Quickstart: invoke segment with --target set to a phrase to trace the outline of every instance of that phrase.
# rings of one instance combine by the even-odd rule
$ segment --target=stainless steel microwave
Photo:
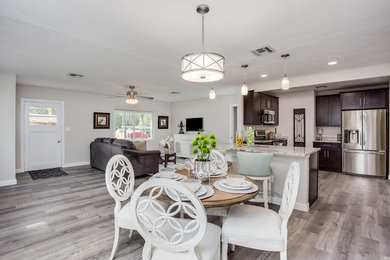
[[[267,125],[271,125],[275,124],[275,111],[269,110],[263,110],[262,116],[261,120],[262,124]]]

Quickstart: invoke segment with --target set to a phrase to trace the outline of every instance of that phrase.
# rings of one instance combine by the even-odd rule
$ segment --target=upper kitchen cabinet
[[[274,117],[274,125],[278,125],[279,119],[278,113],[279,109],[279,98],[274,96],[269,95],[259,92],[249,91],[247,95],[243,97],[244,116],[244,125],[261,125],[262,121],[263,111],[266,110],[271,110],[275,112]]]
[[[260,125],[261,123],[260,98],[260,93],[256,93],[252,90],[247,92],[249,93],[245,96],[243,97],[244,117],[243,115],[244,121],[244,125]]]
[[[388,108],[388,89],[378,89],[374,90],[362,91],[357,92],[341,93],[341,104],[342,110],[366,109],[373,109]]]
[[[382,90],[364,91],[363,94],[363,108],[366,109],[385,108],[389,107],[388,106],[388,90],[386,89],[380,89]]]
[[[341,124],[341,117],[340,96],[338,95],[331,95],[327,96],[317,96],[316,99],[316,125],[319,126],[340,126]]]

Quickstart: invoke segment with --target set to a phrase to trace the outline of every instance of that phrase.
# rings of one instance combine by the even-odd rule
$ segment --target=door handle
[[[59,141],[58,139],[57,143],[61,143],[60,139]]]

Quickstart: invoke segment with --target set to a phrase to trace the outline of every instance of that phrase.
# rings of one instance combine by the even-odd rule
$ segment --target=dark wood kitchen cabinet
[[[248,91],[248,94],[243,97],[244,117],[243,115],[244,121],[244,125],[261,125],[260,97],[259,93],[252,91]]]
[[[375,109],[388,108],[388,89],[376,89],[374,90],[360,91],[344,93],[341,94],[341,104],[342,110],[366,109]]]
[[[369,91],[367,91],[363,92],[363,109],[388,108],[388,90],[382,89],[381,90]]]
[[[274,117],[275,124],[273,125],[278,125],[279,119],[279,98],[274,96],[269,95],[259,92],[249,91],[247,95],[243,97],[244,117],[243,115],[244,121],[244,125],[262,125],[261,119],[263,110],[271,110],[275,111],[275,119]]]
[[[341,126],[341,113],[340,96],[338,95],[330,95],[328,96],[317,96],[316,99],[316,125],[319,126]]]
[[[313,142],[313,147],[321,148],[321,149],[318,154],[319,154],[319,170],[331,171],[336,172],[341,172],[342,168],[342,153],[341,144],[339,143],[314,142]]]

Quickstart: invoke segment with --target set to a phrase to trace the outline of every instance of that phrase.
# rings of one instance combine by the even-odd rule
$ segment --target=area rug
[[[31,177],[33,180],[49,178],[54,177],[64,176],[68,175],[67,173],[63,171],[59,168],[53,168],[49,169],[46,169],[33,171],[29,171],[29,173]]]

